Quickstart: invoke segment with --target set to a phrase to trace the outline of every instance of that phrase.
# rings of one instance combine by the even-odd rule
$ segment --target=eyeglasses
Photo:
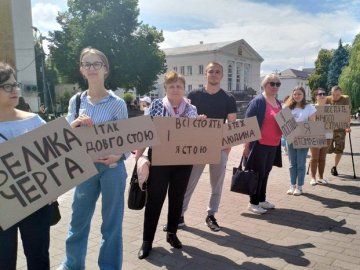
[[[317,93],[317,96],[325,96],[327,94],[323,92],[320,93]]]
[[[86,62],[81,62],[81,67],[85,68],[86,70],[90,70],[91,66],[93,66],[93,69],[96,70],[100,70],[104,65],[104,63],[100,62],[92,62],[94,63]]]
[[[281,86],[281,83],[279,82],[268,82],[271,87],[276,87],[274,86],[279,87]]]
[[[17,90],[21,88],[21,83],[16,83],[12,84],[6,84],[0,85],[0,89],[1,88],[5,90],[5,92],[10,93],[14,90]]]

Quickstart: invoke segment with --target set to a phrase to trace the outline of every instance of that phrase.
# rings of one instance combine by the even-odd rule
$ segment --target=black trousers
[[[167,224],[168,232],[176,233],[179,219],[181,215],[183,201],[192,168],[192,165],[175,165],[173,166],[151,166],[149,178],[147,182],[147,201],[145,207],[144,227],[143,236],[143,241],[153,241],[164,201],[168,191],[168,222]]]
[[[274,162],[276,154],[277,146],[272,146],[262,145],[257,143],[253,151],[254,158],[253,167],[252,169],[259,173],[259,182],[256,194],[250,196],[250,203],[257,205],[261,202],[264,202],[266,199],[266,193],[268,178],[269,174],[272,169]]]
[[[20,231],[24,252],[26,257],[28,270],[46,270],[50,269],[49,254],[50,232],[50,221],[51,209],[49,205],[46,205],[21,221],[4,231],[0,232],[0,270],[15,270],[16,268],[18,240],[18,231]]]

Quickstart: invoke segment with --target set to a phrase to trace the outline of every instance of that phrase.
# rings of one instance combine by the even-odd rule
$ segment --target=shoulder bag
[[[143,190],[141,189],[139,185],[139,181],[137,171],[137,166],[135,163],[135,165],[130,182],[130,184],[128,192],[128,208],[134,210],[140,210],[145,206],[147,193],[146,192],[146,183],[143,184]]]
[[[233,170],[233,174],[231,184],[231,191],[244,194],[250,195],[254,195],[256,192],[258,184],[259,179],[258,174],[256,171],[250,170],[246,170],[242,168],[243,157],[242,157],[240,162],[239,167],[234,167]]]

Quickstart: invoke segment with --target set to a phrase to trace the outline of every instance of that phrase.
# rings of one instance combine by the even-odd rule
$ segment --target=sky
[[[340,38],[344,44],[351,44],[356,35],[360,33],[360,0],[222,0],[139,0],[140,15],[138,20],[164,31],[165,40],[159,47],[164,48],[170,48],[198,44],[201,40],[205,43],[232,41],[243,39],[261,55],[264,60],[261,66],[261,75],[290,68],[299,69],[313,67],[320,49],[336,49]],[[59,30],[59,26],[56,22],[57,12],[67,10],[67,0],[31,0],[32,4],[33,23],[45,36],[48,31]]]

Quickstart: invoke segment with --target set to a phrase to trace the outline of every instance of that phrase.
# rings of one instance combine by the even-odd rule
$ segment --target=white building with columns
[[[166,56],[166,64],[168,70],[174,70],[179,73],[184,75],[186,80],[186,92],[190,92],[191,90],[203,87],[206,83],[205,72],[206,65],[211,61],[216,61],[223,65],[224,70],[223,74],[224,76],[221,84],[221,88],[228,91],[241,93],[250,87],[258,91],[260,88],[260,67],[263,59],[244,39],[236,41],[222,42],[206,44],[200,41],[200,44],[182,47],[164,49]],[[164,92],[163,83],[164,79],[164,75],[160,75],[156,86],[156,90],[151,93],[151,97],[164,97]]]

